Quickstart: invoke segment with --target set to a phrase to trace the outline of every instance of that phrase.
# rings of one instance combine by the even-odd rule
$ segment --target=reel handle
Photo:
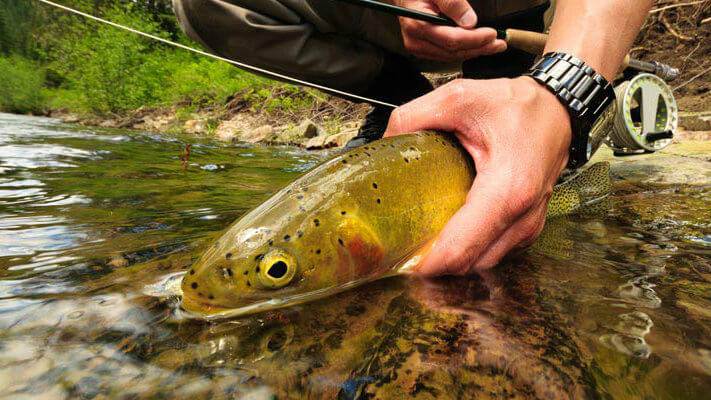
[[[673,137],[673,133],[670,129],[666,131],[654,132],[647,133],[644,138],[649,142],[655,142],[659,140],[668,139],[672,139]]]

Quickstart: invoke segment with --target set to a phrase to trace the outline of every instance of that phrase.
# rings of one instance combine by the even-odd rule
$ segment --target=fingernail
[[[472,10],[468,10],[461,18],[460,17],[459,24],[461,27],[470,28],[475,26],[477,22],[477,17],[476,13]]]

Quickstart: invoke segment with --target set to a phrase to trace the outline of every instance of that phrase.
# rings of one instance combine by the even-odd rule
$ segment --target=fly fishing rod
[[[436,15],[374,0],[335,0],[398,16],[414,19],[438,25],[457,27],[456,22],[446,16]],[[515,29],[497,29],[497,38],[505,40],[509,46],[532,54],[542,54],[548,38],[547,34],[537,32]],[[665,80],[672,80],[678,76],[680,70],[659,62],[648,62],[631,58],[629,54],[624,58],[622,69],[629,67],[637,71],[651,73],[656,75]],[[481,26],[492,25],[491,21],[481,20],[477,23]]]
[[[648,62],[632,58],[627,54],[619,71],[625,71],[615,88],[616,96],[616,111],[613,125],[605,128],[605,142],[618,156],[657,151],[669,145],[678,126],[678,108],[671,89],[664,81],[676,79],[679,74],[678,69],[656,61]],[[410,18],[443,26],[458,26],[453,20],[445,16],[431,14],[374,0],[335,0],[402,17]],[[536,55],[543,53],[548,37],[545,33],[514,29],[497,29],[497,38],[505,40],[508,46]],[[490,21],[479,20],[478,26],[494,25]]]

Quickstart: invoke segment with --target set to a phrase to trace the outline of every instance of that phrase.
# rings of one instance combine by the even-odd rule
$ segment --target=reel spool
[[[615,118],[613,128],[604,142],[614,150],[615,155],[627,155],[658,151],[669,145],[678,125],[678,108],[671,89],[662,79],[655,75],[647,73],[640,73],[630,80],[622,83],[615,88],[617,100],[617,114]]]

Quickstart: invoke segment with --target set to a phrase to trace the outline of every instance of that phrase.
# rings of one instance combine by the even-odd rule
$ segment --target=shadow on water
[[[0,395],[9,398],[152,398],[233,397],[390,398],[701,398],[711,392],[711,234],[708,186],[624,186],[617,191],[610,212],[551,222],[534,248],[480,277],[432,280],[390,278],[318,302],[240,319],[210,323],[174,319],[175,297],[153,295],[178,277],[221,229],[325,157],[286,148],[225,147],[197,139],[88,129],[62,125],[53,120],[0,114]],[[181,157],[188,142],[192,145],[186,169]]]

